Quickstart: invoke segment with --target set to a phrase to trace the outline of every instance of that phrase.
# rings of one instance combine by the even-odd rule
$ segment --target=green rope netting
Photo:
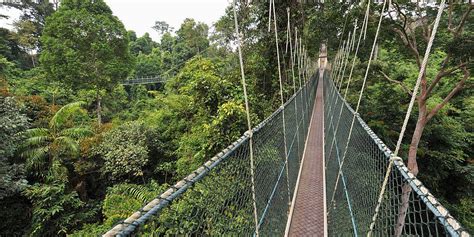
[[[126,229],[120,235],[127,235],[135,231],[140,226],[140,234],[175,235],[206,235],[219,236],[223,235],[240,236],[247,236],[255,234],[255,224],[253,216],[253,206],[250,171],[249,150],[249,140],[247,134],[226,153],[218,155],[220,160],[219,164],[207,170],[206,174],[183,192],[176,190],[177,194],[164,201],[169,205],[162,205],[146,223],[129,223]],[[293,196],[305,144],[309,121],[313,106],[317,83],[317,76],[314,76],[280,108],[253,130],[253,141],[255,165],[255,189],[259,234],[264,236],[284,235],[289,211],[289,201]],[[288,168],[285,163],[283,127],[283,113],[285,113],[286,141],[288,148]],[[288,189],[291,197],[288,197]]]
[[[342,166],[338,186],[336,182],[343,153],[354,113],[352,109],[343,99],[335,87],[332,81],[328,79],[324,82],[325,104],[325,149],[327,206],[328,216],[327,221],[329,236],[353,236],[364,235],[368,233],[385,173],[391,156],[391,152],[358,115],[353,130],[346,157]],[[374,236],[394,236],[398,234],[402,236],[464,236],[468,233],[463,231],[459,224],[436,200],[421,183],[409,172],[402,162],[396,161],[394,167],[391,171],[387,187],[382,202],[379,215],[375,221]]]

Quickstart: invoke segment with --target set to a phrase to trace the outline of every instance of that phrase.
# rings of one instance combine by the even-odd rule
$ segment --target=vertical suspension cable
[[[336,70],[335,78],[335,82],[337,86],[337,84],[339,79],[339,75],[342,70],[342,67],[344,59],[346,42],[345,39],[342,44],[339,58]]]
[[[294,73],[293,51],[292,47],[291,34],[291,32],[290,13],[290,9],[288,6],[287,11],[287,48],[289,42],[290,54],[291,71],[292,77],[293,91],[296,96],[297,88],[296,85],[296,81]],[[298,150],[298,159],[303,151],[300,151],[300,145],[299,126],[299,122],[296,123],[296,127]],[[295,115],[296,121],[300,121],[298,119],[298,112],[296,100],[295,96]],[[304,122],[304,116],[303,118],[302,116],[303,120]],[[302,99],[301,102],[302,104]]]
[[[290,34],[290,53],[292,56],[292,60],[291,58],[292,64],[292,72],[293,80],[296,80],[294,68],[294,66],[297,62],[296,63],[297,58],[298,38],[298,32],[296,26],[295,28],[295,44],[294,55],[293,52],[293,46]],[[305,121],[305,113],[304,104],[307,99],[306,94],[306,87],[304,87],[302,92],[300,93],[301,103],[303,104],[301,110],[303,121]],[[299,74],[298,75],[299,88],[301,89],[303,85],[302,84],[301,79]],[[304,134],[306,134],[306,131],[304,131]],[[299,68],[298,70],[298,72],[299,72]],[[298,66],[299,67],[299,63]]]
[[[348,90],[351,83],[353,72],[355,67],[355,63],[357,59],[358,54],[360,45],[364,32],[364,28],[367,23],[364,19],[368,19],[369,9],[370,5],[370,1],[368,1],[367,4],[367,9],[364,18],[363,24],[361,28],[361,32],[360,32],[353,59],[348,79],[344,93],[343,98],[344,101],[346,101]],[[344,103],[342,103],[340,109],[336,125],[335,133],[337,134],[339,127],[340,121],[342,114]],[[332,151],[332,149],[334,145],[335,139],[335,134],[331,142],[329,154],[329,157],[331,157]]]
[[[343,65],[347,65],[348,55],[350,52],[350,44],[351,34],[349,33],[348,37],[348,41],[344,40],[341,61],[341,67],[340,71],[341,73],[336,76],[336,78],[335,87],[331,88],[330,96],[329,101],[334,101],[333,98],[338,95],[337,94],[338,86],[337,86],[343,79],[345,70],[345,66]],[[331,105],[330,104],[327,114],[333,114],[333,106]]]
[[[372,235],[378,215],[388,181],[394,162],[397,161],[402,162],[402,159],[398,155],[406,128],[410,117],[419,88],[423,76],[425,72],[431,50],[436,34],[439,24],[445,5],[445,0],[442,0],[439,7],[428,44],[425,53],[420,69],[416,83],[413,90],[412,95],[399,136],[395,150],[395,151],[390,159],[378,198],[377,203],[368,234],[366,235],[369,237]],[[403,229],[403,226],[396,226],[396,236],[401,235],[401,229]]]
[[[340,120],[342,113],[342,111],[346,97],[347,93],[347,89],[351,81],[352,73],[354,67],[354,63],[357,56],[361,39],[362,35],[362,28],[361,30],[358,42],[357,41],[356,49],[354,54],[354,58],[352,62],[351,70],[349,75],[346,87],[346,90],[344,94],[344,98],[342,103],[340,109],[338,117],[336,124],[336,128],[335,128],[329,151],[329,156],[327,157],[331,157],[332,153],[332,148],[333,148],[336,137],[336,135],[338,131]],[[354,27],[353,36],[354,36],[356,35],[357,31],[357,22],[356,20]],[[330,118],[331,123],[333,123],[334,113],[336,111],[335,109],[331,115],[331,120]],[[334,110],[336,107],[337,103],[333,103],[335,104]],[[336,95],[336,99],[340,97]]]
[[[352,32],[349,32],[348,38],[348,42],[346,48],[347,48],[344,62],[341,75],[340,76],[339,84],[337,88],[338,88],[339,91],[341,89],[344,78],[346,72],[347,66],[349,59],[349,58],[351,51],[351,45],[353,44],[352,41],[353,37],[352,36]]]
[[[370,0],[368,0],[367,3],[367,7],[365,16],[362,28],[363,30],[363,37],[364,41],[366,40],[366,36],[368,27],[368,21],[370,10]]]
[[[241,36],[239,31],[239,27],[237,18],[236,1],[238,0],[233,0],[233,8],[234,18],[235,30],[237,41],[237,46],[239,58],[240,67],[242,83],[243,90],[245,103],[248,130],[247,132],[249,136],[249,145],[251,173],[251,186],[252,191],[253,207],[255,227],[255,233],[257,237],[259,236],[259,232],[258,217],[256,202],[255,183],[255,173],[254,175],[255,169],[253,147],[253,136],[252,125],[250,117],[250,113],[247,93],[245,76],[243,60],[241,46]]]
[[[299,41],[299,58],[300,58],[299,62],[300,66],[300,73],[303,81],[306,85],[306,79],[304,78],[303,71],[303,54],[302,56],[304,45],[303,47],[302,40],[302,36],[300,36]],[[307,109],[309,108],[307,99],[304,104],[305,106],[306,111],[310,111]],[[305,89],[305,97],[307,97],[307,92]]]
[[[286,130],[285,109],[284,104],[283,87],[281,71],[281,66],[280,57],[279,46],[277,26],[277,21],[275,9],[275,5],[274,0],[270,0],[271,6],[272,4],[273,13],[274,31],[277,61],[278,70],[279,84],[280,93],[281,105],[280,107],[282,111],[283,136],[284,140],[285,163],[286,169],[287,183],[288,201],[288,205],[291,205],[291,200],[289,184],[289,180],[288,159],[288,152]]]
[[[358,112],[364,91],[369,71],[377,42],[383,17],[383,13],[384,13],[387,2],[387,0],[384,0],[380,14],[380,16],[375,36],[368,62],[365,73],[362,85],[360,91],[358,100],[355,111],[354,110],[352,121],[349,132],[347,141],[345,147],[341,163],[339,167],[338,175],[337,176],[336,181],[331,200],[331,202],[334,202],[335,194],[338,184],[342,169],[345,159],[347,155],[348,148],[351,140],[353,129],[355,121],[358,116]]]

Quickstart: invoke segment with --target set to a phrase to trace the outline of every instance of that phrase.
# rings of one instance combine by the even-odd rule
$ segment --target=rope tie
[[[244,97],[248,129],[249,139],[250,164],[251,168],[250,170],[251,174],[251,189],[252,193],[253,207],[255,227],[255,235],[258,237],[259,233],[258,216],[256,203],[255,182],[255,173],[254,175],[255,169],[254,160],[252,130],[252,125],[250,117],[250,112],[248,100],[246,84],[244,67],[241,46],[241,36],[239,32],[239,27],[237,18],[236,1],[238,0],[233,0],[233,11],[234,19],[235,31],[237,38],[237,45],[241,75]]]

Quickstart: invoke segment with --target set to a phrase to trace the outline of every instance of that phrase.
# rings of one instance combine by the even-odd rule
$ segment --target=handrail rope
[[[394,154],[397,155],[399,151],[408,122],[419,88],[420,84],[421,84],[421,80],[425,72],[429,56],[437,30],[441,17],[443,11],[445,6],[445,0],[441,0],[437,15],[431,34],[425,53],[421,66],[415,86],[413,90],[412,96],[408,107],[403,125],[399,136]]]
[[[350,44],[349,39],[350,38],[348,34],[348,39],[344,40],[344,44],[343,49],[341,56],[340,68],[339,69],[336,79],[336,85],[335,90],[339,89],[338,88],[338,86],[341,80],[341,76],[344,70],[344,65],[346,61],[348,48],[349,48],[348,45]]]
[[[295,28],[295,48],[296,46],[295,53],[295,59],[297,62],[298,77],[300,86],[304,84],[303,82],[304,78],[302,78],[301,69],[302,71],[301,62],[301,38],[302,37],[298,38],[298,30],[296,26]],[[303,105],[305,109],[303,109],[307,112],[308,111],[307,100],[305,100]],[[304,91],[304,97],[307,98],[307,88],[305,88]],[[308,116],[310,115],[305,116],[308,117]]]
[[[291,204],[291,200],[289,184],[289,179],[288,158],[287,133],[286,129],[285,108],[282,106],[284,105],[283,86],[282,80],[281,67],[279,47],[278,34],[277,21],[275,9],[275,5],[274,0],[270,0],[270,2],[272,6],[273,13],[274,31],[276,51],[278,71],[279,85],[281,104],[281,108],[283,109],[282,114],[283,135],[284,141],[285,162],[286,168],[287,187],[288,205],[289,207]],[[270,23],[271,19],[269,19]]]
[[[347,53],[349,50],[350,46],[350,38],[351,32],[349,32],[347,40],[344,40],[343,50],[341,55],[341,59],[340,66],[336,79],[336,89],[338,89],[338,86],[341,80],[342,73],[344,72],[344,67],[345,63],[347,60]]]
[[[249,136],[249,145],[251,173],[251,186],[253,203],[253,207],[255,227],[255,233],[257,237],[259,236],[258,216],[256,203],[255,182],[255,178],[254,169],[255,171],[253,144],[253,138],[252,125],[250,117],[250,111],[249,106],[246,86],[245,75],[241,45],[241,35],[239,31],[239,27],[237,18],[236,1],[238,0],[233,0],[233,9],[235,30],[237,41],[237,45],[240,67],[241,75],[244,97],[246,112],[248,130],[247,132]]]
[[[366,39],[368,26],[368,22],[370,10],[370,1],[372,0],[368,0],[367,2],[367,6],[366,13],[364,19],[362,28],[363,30],[363,38],[365,42]]]
[[[286,52],[288,48],[288,44],[289,42],[290,54],[291,73],[293,88],[295,94],[296,91],[296,82],[294,72],[294,66],[292,50],[293,51],[292,47],[291,36],[290,11],[290,9],[288,6],[287,9],[287,31],[286,48],[287,46]],[[300,146],[299,125],[300,124],[297,124],[296,129],[297,135],[298,133],[297,142],[298,156],[299,158],[302,152]],[[295,117],[297,121],[298,119],[298,114],[297,103],[295,103]],[[302,117],[303,119],[304,121],[304,117]],[[301,102],[302,104],[302,99]]]
[[[371,51],[366,69],[362,85],[360,91],[358,100],[355,112],[353,113],[353,117],[349,132],[347,141],[345,147],[341,164],[337,177],[331,200],[331,202],[333,202],[335,197],[335,192],[337,188],[338,184],[338,183],[344,162],[347,155],[348,148],[351,140],[353,129],[355,121],[358,116],[358,112],[364,91],[369,71],[375,50],[375,49],[380,31],[384,11],[386,6],[387,0],[384,0],[380,14],[380,18],[379,19],[378,24]]]
[[[336,107],[339,100],[340,99],[338,95],[337,88],[336,84],[332,81],[328,81],[329,87],[329,91],[326,92],[329,97],[329,100],[324,105],[330,108],[327,108],[328,112],[325,116],[329,117],[330,115],[329,124],[329,131],[332,127],[333,131],[333,140],[337,139],[336,138],[336,133],[334,128],[333,117],[334,113],[330,112],[333,111],[333,103],[335,108]],[[349,210],[351,215],[351,220],[355,231],[355,229],[356,229],[351,206],[348,193],[346,186],[344,186],[344,191],[346,195],[347,201],[349,206]],[[329,162],[329,160],[332,154],[332,149],[328,156],[324,165],[325,170],[326,169]],[[338,161],[339,166],[340,164],[339,152],[338,147],[336,143],[336,153]],[[327,213],[324,214],[328,216],[331,211],[331,208],[327,208]],[[349,44],[347,43],[349,42],[344,41],[344,43],[343,47]],[[334,97],[336,97],[335,101],[334,102]],[[343,185],[346,185],[345,184],[343,181]],[[342,173],[340,174],[344,177]],[[343,101],[340,102],[343,103]],[[346,50],[345,48],[344,51]]]
[[[421,82],[421,80],[425,72],[431,50],[436,34],[439,24],[445,5],[445,0],[441,0],[440,4],[436,18],[432,29],[431,34],[425,53],[420,69],[416,83],[414,87],[410,103],[405,116],[404,122],[401,129],[395,150],[392,157],[390,158],[386,173],[382,185],[373,217],[370,225],[370,229],[367,235],[369,237],[371,236],[376,222],[387,184],[393,164],[397,160],[403,162],[401,158],[397,156],[400,149],[403,138],[414,104]],[[401,231],[396,231],[397,236],[401,234]]]

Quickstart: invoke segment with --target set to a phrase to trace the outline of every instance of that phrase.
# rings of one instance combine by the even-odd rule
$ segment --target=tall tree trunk
[[[98,90],[97,95],[96,110],[98,122],[99,125],[103,124],[102,123],[102,118],[101,114],[102,110],[101,101],[102,99]]]
[[[425,126],[427,122],[427,111],[426,100],[420,97],[418,101],[419,109],[418,119],[417,121],[414,133],[413,134],[409,149],[407,166],[411,173],[416,176],[419,172],[416,158],[418,146],[422,136]],[[409,183],[404,183],[402,186],[401,204],[399,208],[396,228],[395,229],[395,236],[399,237],[402,233],[405,223],[406,216],[409,206],[409,201],[412,190]]]
[[[31,59],[32,61],[32,65],[34,69],[36,67],[35,63],[35,59],[33,54],[30,54]]]

